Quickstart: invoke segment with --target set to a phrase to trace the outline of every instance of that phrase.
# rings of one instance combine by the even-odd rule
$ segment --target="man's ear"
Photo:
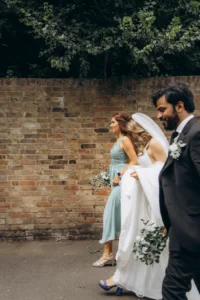
[[[179,113],[183,111],[184,109],[185,111],[184,103],[181,101],[180,101],[176,104],[175,108],[177,113]]]

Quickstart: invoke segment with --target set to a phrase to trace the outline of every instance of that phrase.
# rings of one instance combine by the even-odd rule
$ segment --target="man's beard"
[[[170,117],[166,118],[162,118],[159,120],[164,121],[167,123],[165,124],[164,125],[164,129],[167,130],[175,130],[177,127],[178,121],[179,123],[179,118],[177,113],[174,109],[174,114]]]

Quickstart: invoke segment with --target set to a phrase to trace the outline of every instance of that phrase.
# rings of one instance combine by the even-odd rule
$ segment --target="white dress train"
[[[154,299],[161,299],[162,295],[161,288],[168,260],[168,247],[165,248],[160,257],[160,263],[156,263],[152,266],[148,266],[138,260],[134,260],[133,245],[136,239],[136,236],[140,235],[140,231],[144,226],[140,219],[148,220],[152,223],[159,226],[163,225],[161,218],[159,206],[159,191],[158,176],[163,166],[161,162],[152,163],[145,148],[143,155],[139,157],[139,166],[131,166],[123,176],[121,186],[121,234],[120,232],[118,251],[116,256],[117,262],[117,268],[114,276],[114,280],[117,284],[119,286],[133,292],[141,297],[146,297]],[[192,290],[187,295],[189,300],[199,300],[199,294],[194,284],[192,284]],[[139,177],[139,181],[131,177],[130,173],[136,169]]]

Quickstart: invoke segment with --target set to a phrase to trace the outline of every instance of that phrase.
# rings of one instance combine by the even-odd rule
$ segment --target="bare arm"
[[[152,158],[153,157],[155,161],[159,161],[165,163],[166,159],[167,158],[165,153],[162,147],[158,141],[154,139],[152,139],[149,145],[149,149],[152,154]]]
[[[129,158],[129,162],[128,166],[127,166],[123,169],[119,172],[123,175],[126,170],[127,170],[129,166],[134,165],[138,165],[138,159],[133,145],[130,139],[126,136],[125,136],[122,141],[121,143],[121,147],[126,153]]]
[[[120,171],[121,175],[123,175],[127,169],[128,169],[130,165],[138,165],[138,161],[136,153],[133,145],[130,139],[126,136],[125,135],[120,145],[121,149],[123,149],[126,153],[129,158],[129,163],[126,167],[121,170]],[[116,175],[114,179],[113,180],[113,185],[118,185],[119,183],[120,178]]]

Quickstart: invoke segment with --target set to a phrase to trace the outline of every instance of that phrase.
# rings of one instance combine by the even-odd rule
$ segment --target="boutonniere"
[[[182,148],[186,146],[186,143],[184,143],[180,140],[181,141],[175,142],[169,146],[169,154],[174,160],[175,158],[177,161],[180,156],[182,152]]]

